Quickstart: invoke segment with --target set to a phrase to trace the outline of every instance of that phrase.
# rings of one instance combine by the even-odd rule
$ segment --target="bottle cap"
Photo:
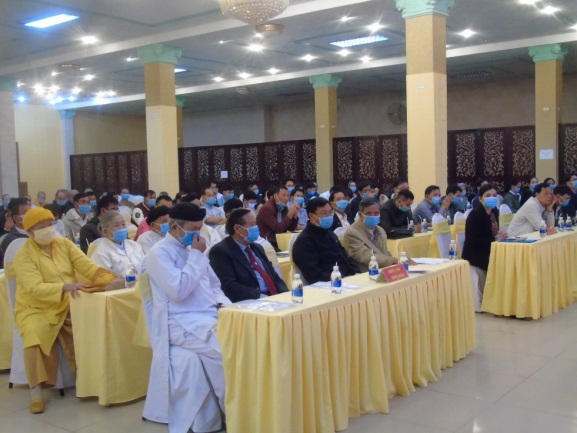
[[[376,256],[373,254],[371,257],[371,261],[372,261],[376,260]]]
[[[294,279],[300,279],[300,274],[294,274]]]
[[[339,269],[338,265],[336,265],[333,267],[333,271],[339,271]]]

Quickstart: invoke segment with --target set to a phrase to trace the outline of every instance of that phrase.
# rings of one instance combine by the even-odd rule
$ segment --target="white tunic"
[[[140,274],[143,260],[144,260],[144,254],[140,245],[133,241],[127,239],[120,245],[107,238],[99,243],[91,257],[91,259],[106,269],[112,272],[119,277],[124,277],[128,268],[131,266]]]
[[[142,249],[145,256],[153,246],[160,241],[165,237],[154,231],[151,230],[144,233],[139,236],[136,242],[140,245]]]

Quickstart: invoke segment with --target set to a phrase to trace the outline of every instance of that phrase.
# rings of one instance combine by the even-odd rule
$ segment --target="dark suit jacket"
[[[93,218],[88,221],[85,225],[81,227],[80,232],[80,242],[81,250],[86,254],[87,254],[89,243],[91,243],[103,236],[99,233],[98,226],[100,221],[98,216],[94,216]]]
[[[209,257],[211,266],[221,282],[222,289],[225,294],[232,302],[236,302],[248,299],[258,299],[261,294],[259,284],[253,268],[246,256],[240,249],[232,237],[228,236],[223,240],[212,247],[209,253]],[[262,263],[267,274],[272,278],[279,293],[288,291],[284,281],[279,277],[261,245],[252,242],[250,246],[255,255]]]
[[[19,238],[25,238],[29,236],[21,233],[14,227],[7,233],[5,238],[0,246],[0,268],[4,268],[4,256],[9,245],[15,240]]]
[[[479,205],[473,209],[467,218],[466,222],[465,237],[465,242],[463,247],[462,258],[470,262],[470,264],[486,271],[488,267],[491,249],[491,245],[495,240],[492,231],[491,217],[486,212],[483,206]],[[498,224],[498,216],[497,212],[493,213]]]

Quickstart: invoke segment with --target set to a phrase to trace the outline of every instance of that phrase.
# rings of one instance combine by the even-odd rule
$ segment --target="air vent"
[[[492,74],[491,73],[487,71],[476,71],[472,72],[469,72],[450,75],[449,78],[454,79],[471,79],[488,77]]]

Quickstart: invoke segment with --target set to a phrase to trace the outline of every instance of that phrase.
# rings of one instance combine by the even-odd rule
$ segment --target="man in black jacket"
[[[410,220],[413,220],[413,216],[411,210],[411,205],[414,199],[413,193],[407,189],[399,191],[395,196],[395,198],[387,201],[381,208],[381,216],[379,225],[388,233],[396,229],[407,229]]]
[[[330,276],[336,263],[339,267],[342,277],[353,275],[360,271],[349,259],[345,250],[341,245],[337,237],[330,229],[334,221],[333,209],[328,201],[323,198],[314,198],[307,203],[307,209],[309,221],[304,231],[300,233],[294,243],[292,254],[293,261],[299,269],[304,280],[309,284],[313,284],[319,281],[330,281]]]
[[[212,247],[209,253],[210,264],[221,283],[221,287],[226,296],[233,302],[237,302],[248,299],[255,299],[289,291],[284,282],[276,272],[272,264],[268,259],[262,246],[254,242],[259,236],[259,229],[256,223],[256,216],[252,210],[242,208],[233,210],[227,219],[226,230],[230,235]]]
[[[23,220],[26,212],[30,209],[30,205],[25,198],[12,198],[8,206],[6,213],[6,217],[11,219],[13,222],[13,227],[4,237],[0,246],[0,267],[4,268],[3,259],[8,247],[13,241],[19,238],[25,238],[30,237],[23,227]]]
[[[359,184],[359,185],[355,196],[345,211],[347,214],[349,223],[353,224],[359,209],[359,205],[362,199],[371,198],[371,184],[368,182],[363,182]]]
[[[89,245],[97,239],[102,237],[98,228],[101,218],[109,212],[112,211],[118,211],[119,203],[117,199],[111,194],[108,194],[100,198],[100,199],[97,203],[97,215],[88,221],[80,228],[80,245],[82,250],[86,255]]]

